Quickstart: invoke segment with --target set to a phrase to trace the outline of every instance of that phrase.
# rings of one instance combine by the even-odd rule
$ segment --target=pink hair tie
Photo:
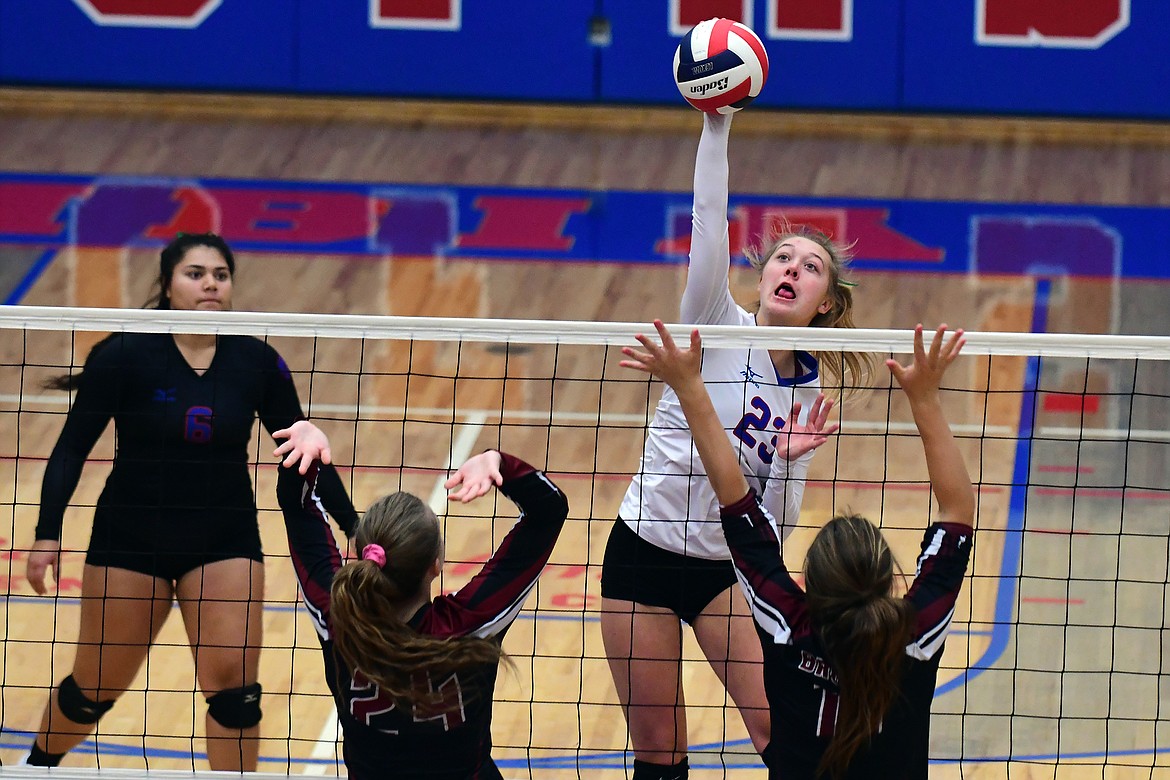
[[[379,568],[384,567],[386,563],[386,556],[384,548],[380,545],[371,543],[366,545],[362,550],[361,557],[364,560],[374,561]]]

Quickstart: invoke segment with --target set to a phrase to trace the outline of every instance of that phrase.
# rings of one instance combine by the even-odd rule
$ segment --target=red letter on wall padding
[[[846,13],[845,5],[848,0],[800,0],[796,2],[789,0],[770,0],[775,6],[775,17],[779,28],[792,31],[800,30],[814,32],[838,32],[845,29]]]
[[[1130,0],[979,0],[978,14],[977,41],[984,43],[1038,46],[1048,45],[1082,48],[1097,48],[1114,37],[1128,26]]]
[[[684,32],[704,20],[718,17],[730,19],[751,25],[750,8],[743,0],[678,0],[672,3],[672,15],[671,24],[672,30],[680,30]]]
[[[378,10],[380,18],[389,19],[416,19],[444,21],[453,17],[453,0],[378,0]]]
[[[112,16],[153,16],[193,18],[214,0],[87,0],[100,13]]]
[[[115,26],[162,27],[198,27],[224,0],[72,0],[95,24]]]
[[[427,29],[436,30],[458,30],[461,26],[461,0],[370,0],[370,25],[375,28]]]

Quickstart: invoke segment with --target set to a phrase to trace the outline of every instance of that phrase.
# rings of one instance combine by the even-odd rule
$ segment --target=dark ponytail
[[[910,603],[892,594],[895,564],[891,550],[877,527],[860,515],[834,517],[817,535],[807,554],[804,575],[811,619],[838,680],[840,694],[835,732],[821,760],[819,772],[835,778],[844,775],[857,751],[878,733],[883,720],[900,691],[906,647],[912,633],[914,616]]]
[[[399,615],[403,605],[420,595],[423,588],[429,587],[427,572],[442,555],[442,541],[436,516],[418,497],[401,491],[378,500],[366,511],[355,530],[354,543],[360,554],[369,544],[380,547],[385,563],[364,559],[348,563],[336,573],[331,590],[331,613],[335,650],[351,670],[360,673],[401,704],[426,709],[444,707],[442,693],[419,690],[413,682],[419,673],[443,674],[496,663],[504,656],[498,641],[471,637],[438,638],[418,633]]]

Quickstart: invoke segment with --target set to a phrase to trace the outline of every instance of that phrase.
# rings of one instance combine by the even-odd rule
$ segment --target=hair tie
[[[384,548],[377,544],[372,543],[367,545],[362,549],[361,556],[362,560],[369,560],[375,562],[379,568],[384,567],[386,563],[386,556]]]

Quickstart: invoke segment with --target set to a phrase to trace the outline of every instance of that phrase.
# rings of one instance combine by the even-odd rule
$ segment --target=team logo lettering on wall
[[[852,41],[853,23],[853,0],[801,0],[794,2],[783,0],[767,0],[767,20],[766,34],[768,38],[799,40]]]
[[[222,4],[223,0],[72,0],[96,25],[109,26],[183,28],[197,28]]]
[[[783,39],[845,41],[852,40],[853,18],[853,0],[763,0],[767,21],[764,36],[769,39]],[[740,22],[759,31],[754,25],[755,0],[670,0],[670,30],[672,35],[681,36],[701,21],[710,18],[721,17]]]
[[[461,0],[370,0],[370,27],[377,28],[446,30],[461,30]]]
[[[1027,47],[1098,49],[1129,27],[1131,0],[1042,0],[1038,2],[1021,2],[1017,0],[977,0],[976,21],[976,42],[983,45]]]

